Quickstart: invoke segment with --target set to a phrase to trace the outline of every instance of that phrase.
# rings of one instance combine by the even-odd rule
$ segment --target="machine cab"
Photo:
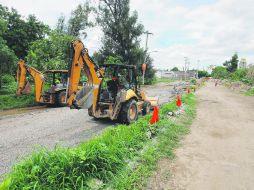
[[[101,87],[100,101],[107,102],[114,102],[118,92],[123,89],[126,90],[132,89],[135,93],[137,90],[137,86],[136,67],[133,65],[113,64],[105,64],[103,65],[104,69],[104,77],[102,82]]]

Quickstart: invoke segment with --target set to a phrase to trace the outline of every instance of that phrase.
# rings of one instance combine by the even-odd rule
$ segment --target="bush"
[[[196,85],[197,84],[197,80],[195,79],[191,79],[190,82],[191,84]]]
[[[210,74],[206,71],[198,71],[198,77],[200,78],[204,77],[208,77],[209,75]]]
[[[246,92],[245,91],[245,95],[250,96],[254,96],[254,88],[252,88]]]
[[[11,84],[15,83],[15,79],[12,75],[6,74],[2,76],[2,79],[3,85],[13,85]]]
[[[254,84],[254,66],[251,66],[247,71],[246,78],[251,84]]]
[[[31,106],[35,105],[34,100],[34,93],[24,96],[17,97],[16,95],[1,95],[0,98],[0,110],[3,109],[22,108],[20,107],[24,107]]]
[[[229,75],[229,78],[234,81],[243,81],[241,80],[246,79],[247,69],[239,69]]]
[[[2,76],[0,80],[1,80],[2,84],[1,88],[0,89],[0,95],[13,94],[15,93],[16,89],[16,84],[15,79],[12,75],[6,74]]]
[[[220,79],[224,79],[228,77],[229,73],[226,68],[221,66],[218,66],[214,68],[211,75],[212,75],[213,78]]]

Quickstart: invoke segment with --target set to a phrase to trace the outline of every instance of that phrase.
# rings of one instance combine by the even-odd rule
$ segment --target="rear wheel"
[[[62,91],[58,93],[57,92],[55,102],[56,106],[62,107],[66,106],[65,100],[66,94],[66,92],[64,91]]]
[[[145,115],[149,113],[151,108],[151,103],[149,102],[144,102],[144,103],[142,107],[142,114]]]
[[[129,101],[123,105],[122,110],[120,113],[121,119],[122,122],[128,124],[132,123],[137,120],[138,116],[138,111],[137,102],[135,100],[131,100]]]

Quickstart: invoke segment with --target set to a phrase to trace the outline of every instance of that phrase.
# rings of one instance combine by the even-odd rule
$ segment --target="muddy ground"
[[[165,159],[161,160],[158,165],[158,169],[155,174],[150,180],[149,185],[146,189],[161,190],[171,189],[184,190],[248,190],[252,190],[254,186],[254,121],[254,98],[245,96],[234,92],[222,86],[215,87],[213,83],[208,83],[207,87],[200,90],[197,94],[198,100],[197,117],[191,127],[191,132],[182,142],[181,147],[176,150],[176,159],[172,161]]]
[[[99,133],[105,128],[117,124],[109,120],[96,120],[88,116],[87,110],[71,110],[69,107],[59,108],[36,107],[34,110],[30,108],[28,109],[18,109],[10,111],[4,111],[0,112],[0,175],[1,175],[9,171],[11,166],[20,159],[31,152],[33,148],[39,145],[51,148],[58,144],[65,146],[74,146],[86,140]],[[144,88],[148,96],[158,96],[161,104],[167,102],[172,95],[173,84],[160,83],[154,86],[148,86]]]

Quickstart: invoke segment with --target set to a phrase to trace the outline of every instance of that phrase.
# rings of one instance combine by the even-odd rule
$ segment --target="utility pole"
[[[187,78],[187,70],[189,70],[189,58],[188,57],[184,57],[184,80],[188,79]]]
[[[146,56],[148,48],[148,43],[149,35],[153,35],[154,34],[148,31],[147,31],[143,33],[146,34],[146,44],[145,48],[144,63],[143,64],[145,65],[147,54]],[[144,85],[145,72],[145,68],[143,71],[142,80],[142,84]],[[146,68],[146,67],[147,66],[143,67]]]
[[[197,63],[197,80],[199,78],[198,74],[200,61],[198,58]]]

